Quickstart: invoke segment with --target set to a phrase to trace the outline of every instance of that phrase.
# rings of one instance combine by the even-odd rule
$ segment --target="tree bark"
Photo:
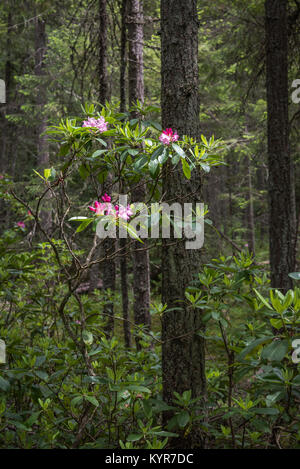
[[[247,171],[248,179],[248,202],[247,213],[248,235],[248,246],[249,252],[253,254],[254,257],[255,255],[255,222],[254,217],[253,194],[252,183],[251,164],[251,160],[250,156],[246,156]]]
[[[126,51],[127,39],[127,28],[126,24],[127,14],[127,0],[122,0],[121,13],[121,43],[120,60],[121,64],[120,69],[120,111],[125,113],[126,109],[126,79],[127,57]]]
[[[47,118],[45,112],[45,107],[47,103],[47,95],[45,79],[45,58],[47,45],[46,28],[45,22],[41,17],[37,17],[35,21],[35,74],[39,79],[37,101],[37,118],[39,123],[37,129],[38,136],[37,145],[37,162],[39,167],[45,167],[49,166],[49,144],[47,135],[43,135],[47,127]]]
[[[169,306],[162,319],[162,340],[163,398],[171,405],[174,391],[181,394],[187,390],[192,390],[192,397],[204,396],[205,391],[205,360],[204,339],[196,333],[203,329],[201,312],[191,309],[185,302],[185,290],[200,267],[200,251],[186,249],[184,240],[178,240],[175,246],[171,239],[164,239],[163,243],[162,262],[162,301]],[[198,24],[196,0],[162,0],[161,7],[162,83],[162,114],[163,128],[170,127],[177,131],[181,137],[185,134],[196,138],[200,135],[198,81]],[[185,202],[199,202],[201,186],[201,182],[195,174],[190,181],[183,177],[181,170],[169,172],[170,165],[168,162],[163,178],[163,191],[166,200],[179,200]],[[196,432],[191,432],[188,437],[176,440],[181,447],[200,444],[200,442],[195,443]],[[171,414],[166,414],[167,419]]]
[[[138,0],[128,0],[128,13],[127,17],[129,49],[129,105],[131,106],[138,101],[144,103],[144,75],[143,52],[143,8],[142,1]],[[134,242],[133,263],[134,279],[133,283],[134,301],[134,319],[136,325],[147,325],[150,329],[150,278],[149,253],[147,249],[147,239],[142,246],[140,242]],[[146,186],[140,183],[132,191],[132,202],[144,202],[146,195]],[[136,342],[137,348],[140,349],[140,343],[137,337]],[[139,117],[137,113],[133,112],[132,117]]]
[[[127,240],[121,237],[120,242],[120,247],[122,250],[122,254],[120,260],[121,291],[122,295],[122,302],[123,324],[124,338],[125,346],[129,349],[131,346],[131,335],[129,319],[129,301],[128,297],[127,264],[127,257],[125,254],[126,250]],[[127,20],[127,0],[121,0],[121,44],[120,59],[121,63],[120,72],[120,112],[126,112],[126,80],[127,58],[127,26],[126,22]],[[121,188],[123,185],[121,182]]]
[[[144,38],[143,31],[143,7],[142,0],[127,0],[128,4],[127,17],[129,52],[129,104],[132,105],[138,100],[144,103],[144,73],[143,50],[143,42]]]
[[[12,25],[12,12],[10,7],[9,9],[7,19],[7,26],[6,49],[5,74],[6,102],[1,111],[1,121],[3,115],[3,124],[0,126],[3,128],[2,141],[1,159],[0,164],[0,171],[5,172],[8,166],[7,155],[7,151],[8,143],[10,140],[9,136],[10,130],[10,125],[6,118],[6,114],[8,114],[10,109],[11,101],[12,75],[12,68],[11,57],[12,43],[11,39]]]
[[[288,91],[288,39],[287,16],[287,0],[265,0],[266,53],[267,93],[268,115],[268,152],[269,182],[268,186],[269,198],[269,219],[271,286],[285,291],[292,287],[292,281],[287,274],[293,272],[295,265],[295,231],[292,196],[291,165],[289,147]]]
[[[108,18],[107,13],[107,0],[99,0],[99,102],[104,105],[105,101],[109,99],[109,90],[108,75],[107,66],[108,62],[107,45]]]

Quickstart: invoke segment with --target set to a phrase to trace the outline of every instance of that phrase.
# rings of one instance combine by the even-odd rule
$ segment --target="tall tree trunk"
[[[200,251],[186,249],[184,239],[174,245],[174,239],[163,240],[162,267],[163,278],[162,285],[162,301],[168,305],[168,311],[164,313],[162,320],[162,341],[163,397],[171,405],[175,390],[180,394],[187,390],[192,390],[192,397],[204,396],[205,391],[205,358],[204,339],[197,334],[202,328],[201,312],[193,310],[185,304],[185,290],[200,267]],[[196,138],[200,135],[198,81],[198,24],[196,0],[161,0],[162,81],[162,119],[164,128],[170,127],[178,131],[181,137],[185,134]],[[181,200],[195,202],[200,200],[201,181],[194,174],[190,182],[185,179],[181,171],[169,171],[170,167],[168,162],[163,178],[163,191],[166,200]],[[177,440],[180,446],[195,444],[194,437],[197,433],[193,431],[184,439]]]
[[[132,105],[138,100],[144,103],[144,73],[143,50],[143,42],[144,38],[143,29],[143,5],[142,0],[127,0],[127,19],[128,31],[129,53],[129,104]]]
[[[253,194],[252,183],[251,164],[251,160],[250,156],[246,156],[247,171],[248,181],[248,199],[247,216],[248,234],[248,246],[249,252],[253,254],[254,257],[255,255],[255,224],[254,217]]]
[[[124,340],[126,348],[131,348],[131,336],[129,318],[129,306],[128,293],[127,270],[127,259],[125,254],[126,250],[126,246],[127,244],[126,239],[120,238],[120,247],[122,251],[120,262],[121,286],[122,301],[123,321]]]
[[[125,113],[126,107],[126,79],[127,57],[126,51],[127,39],[127,28],[126,24],[127,16],[127,0],[122,0],[121,13],[121,41],[120,60],[121,64],[120,69],[120,111]]]
[[[107,49],[107,35],[108,27],[107,4],[107,0],[99,0],[99,101],[101,104],[105,104],[105,101],[109,99],[109,87],[108,78],[107,63],[108,63],[107,56],[108,58]]]
[[[8,114],[10,109],[11,101],[12,74],[11,52],[11,48],[12,16],[12,12],[10,6],[7,17],[7,26],[6,49],[5,74],[6,102],[3,108],[3,115],[1,111],[3,118],[3,124],[0,126],[3,128],[2,139],[1,159],[0,164],[0,170],[4,172],[6,171],[8,166],[7,157],[7,144],[9,140],[9,135],[10,125],[6,118],[6,114]]]
[[[271,285],[284,291],[292,287],[292,282],[287,273],[294,271],[295,261],[295,231],[292,196],[291,167],[289,148],[288,92],[288,40],[287,17],[287,0],[265,0],[266,51],[267,93],[268,115],[268,142],[269,190],[269,218]]]
[[[47,42],[45,21],[41,17],[37,17],[35,21],[35,74],[39,79],[37,101],[37,114],[38,124],[37,131],[38,135],[37,146],[37,162],[39,167],[47,167],[49,164],[49,144],[47,135],[43,135],[47,127],[47,118],[45,112],[45,107],[47,103],[47,98],[45,78],[45,59]]]
[[[129,52],[129,105],[133,105],[138,99],[142,104],[144,101],[144,75],[143,52],[143,6],[141,0],[128,0],[128,13],[127,18],[128,30]],[[150,328],[150,272],[149,253],[147,249],[147,240],[145,240],[143,246],[138,242],[134,242],[133,263],[134,279],[133,283],[134,299],[134,319],[136,325],[146,325]],[[132,190],[132,196],[133,202],[144,202],[146,195],[146,188],[144,184],[138,184],[138,187]],[[138,350],[140,346],[138,338],[136,343]],[[138,117],[134,112],[133,116]]]
[[[37,163],[38,167],[43,168],[49,167],[50,161],[48,136],[45,134],[47,127],[47,117],[46,113],[47,97],[46,70],[45,59],[47,47],[46,24],[42,17],[38,16],[35,20],[35,74],[39,81],[37,88],[37,98],[36,102],[37,106]],[[42,224],[46,232],[50,234],[52,227],[51,192],[48,192],[45,199],[45,204],[41,213],[41,218]]]
[[[127,256],[125,255],[126,251],[127,241],[124,237],[119,240],[122,251],[120,261],[121,290],[122,296],[123,325],[125,346],[130,349],[131,345],[131,335],[129,319],[129,306],[128,291],[127,270],[128,272],[127,263]],[[121,0],[121,41],[120,60],[121,64],[120,71],[120,112],[126,112],[126,79],[127,57],[127,23],[126,25],[127,17],[127,0]],[[122,181],[119,187],[123,187]]]
[[[107,0],[98,0],[99,26],[99,48],[98,52],[99,56],[98,63],[99,89],[99,103],[105,106],[105,102],[109,100],[109,83],[107,67],[108,62],[107,57],[108,40],[107,35],[108,25],[107,4]],[[90,286],[89,290],[91,294],[95,289],[99,288],[99,283],[100,271],[102,276],[102,283],[103,291],[114,295],[116,283],[116,265],[114,259],[106,259],[101,264],[99,269],[99,264],[95,264],[90,270],[89,278],[90,282]],[[112,337],[114,330],[114,302],[112,298],[107,298],[103,310],[104,315],[106,322],[105,332],[108,337]],[[106,238],[105,240],[98,240],[98,245],[95,251],[95,258],[111,256],[115,249],[115,239]],[[105,193],[108,189],[104,186],[110,186],[112,179],[110,174],[105,185],[103,185],[100,192]]]

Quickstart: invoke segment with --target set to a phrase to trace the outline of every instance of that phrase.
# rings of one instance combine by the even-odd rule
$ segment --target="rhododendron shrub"
[[[87,117],[76,120],[67,120],[50,131],[55,134],[56,140],[61,138],[62,142],[60,154],[64,160],[60,169],[64,177],[75,169],[73,165],[77,165],[79,175],[84,181],[91,178],[101,184],[105,184],[109,174],[113,181],[122,181],[130,200],[131,188],[137,187],[142,179],[146,184],[150,193],[149,203],[160,199],[162,167],[166,164],[170,170],[180,164],[181,170],[186,178],[190,180],[192,173],[201,170],[208,172],[212,166],[219,165],[221,161],[218,151],[221,143],[212,138],[208,141],[203,135],[200,142],[186,136],[180,136],[175,129],[169,128],[162,130],[159,124],[149,121],[127,120],[126,115],[117,112],[113,107],[107,106],[101,110],[101,114],[95,112],[94,106],[85,106]],[[89,209],[96,218],[88,218],[86,212],[78,217],[78,213],[71,217],[71,221],[81,221],[77,233],[88,227],[94,220],[95,224],[98,217],[105,217],[111,223],[117,223],[121,220],[128,221],[132,215],[131,206],[113,205],[112,196],[105,193],[92,199],[94,203],[86,201]],[[140,114],[146,115],[146,110]]]

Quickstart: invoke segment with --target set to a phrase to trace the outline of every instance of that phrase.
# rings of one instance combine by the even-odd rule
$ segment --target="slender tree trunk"
[[[37,131],[38,135],[37,146],[37,162],[39,167],[47,167],[49,164],[49,144],[47,135],[43,135],[47,127],[47,118],[45,112],[45,107],[47,103],[47,96],[45,78],[45,58],[47,45],[46,28],[45,22],[41,17],[37,17],[35,21],[35,46],[36,50],[35,59],[35,74],[39,79],[37,101],[37,115],[38,123]]]
[[[126,238],[120,238],[120,247],[122,250],[122,254],[120,260],[121,291],[122,295],[122,300],[123,324],[125,347],[130,348],[131,346],[131,335],[129,319],[129,302],[128,295],[127,266],[127,256],[125,255],[127,243]],[[121,43],[120,60],[121,64],[120,71],[120,112],[126,112],[126,80],[127,58],[127,27],[126,23],[127,19],[127,0],[121,0]],[[123,185],[121,182],[121,188]]]
[[[103,309],[104,316],[106,320],[105,332],[108,337],[112,337],[114,330],[114,301],[109,296],[114,294],[116,285],[116,267],[115,260],[111,259],[106,259],[101,263],[100,268],[97,264],[92,267],[89,274],[90,286],[89,290],[91,294],[95,289],[99,288],[99,283],[100,271],[102,278],[102,286],[103,290],[108,296]],[[99,26],[99,57],[98,64],[99,86],[99,103],[105,106],[105,102],[109,100],[109,83],[107,67],[108,63],[108,56],[107,52],[108,42],[107,33],[108,27],[107,4],[107,0],[98,0]],[[98,240],[99,244],[95,251],[95,257],[98,258],[112,255],[115,250],[115,239],[106,238],[100,246],[101,240]],[[109,175],[107,182],[101,187],[103,195],[107,190],[105,186],[110,185],[112,180],[111,176]]]
[[[122,256],[120,262],[121,286],[122,299],[123,323],[124,339],[126,348],[131,348],[131,336],[129,318],[129,304],[128,293],[127,270],[127,261],[125,253],[126,251],[126,239],[120,238],[120,247],[122,250]]]
[[[187,390],[192,390],[192,397],[204,396],[205,391],[205,358],[204,339],[197,334],[203,327],[200,311],[191,309],[185,302],[185,290],[200,267],[200,251],[186,249],[184,239],[174,245],[174,239],[167,239],[163,241],[162,264],[162,301],[168,305],[168,311],[164,313],[162,320],[162,340],[163,398],[170,405],[175,391],[181,394]],[[198,81],[198,24],[196,0],[162,0],[161,6],[162,78],[162,114],[163,128],[169,127],[177,130],[181,137],[185,134],[196,138],[200,135]],[[163,176],[163,191],[166,200],[182,200],[194,203],[200,199],[201,182],[196,175],[189,182],[183,176],[181,170],[171,172],[168,163]],[[201,444],[199,440],[195,443],[198,438],[197,431],[192,431],[186,438],[178,439],[176,444],[183,448]],[[171,415],[166,414],[166,420]]]
[[[125,113],[126,107],[126,79],[127,57],[126,49],[127,41],[127,28],[126,24],[127,16],[127,0],[122,0],[121,13],[121,43],[120,60],[121,64],[120,71],[120,111]]]
[[[108,18],[107,13],[107,0],[99,0],[99,100],[101,104],[105,104],[105,101],[109,99],[109,92],[108,73],[107,66],[108,62],[107,45]]]
[[[128,13],[127,17],[129,49],[129,105],[133,105],[138,99],[142,104],[144,101],[144,75],[143,52],[143,6],[141,0],[128,0]],[[141,250],[141,243],[137,242],[134,243],[133,262],[134,279],[133,283],[134,299],[134,319],[136,325],[147,325],[150,329],[150,272],[149,253],[147,249],[147,240],[145,240]],[[139,183],[138,187],[132,190],[132,196],[133,202],[143,202],[146,197],[146,186]],[[140,346],[138,338],[136,342],[138,350]],[[135,112],[131,115],[138,117]]]
[[[269,218],[271,285],[284,291],[292,287],[292,282],[287,273],[294,271],[295,263],[295,231],[292,196],[291,167],[289,148],[288,92],[288,40],[287,17],[287,0],[266,0],[265,4],[266,22],[266,62],[267,84],[268,122],[268,142],[269,190]]]
[[[127,19],[128,31],[129,53],[129,104],[132,105],[138,100],[144,103],[144,73],[143,50],[143,40],[144,42],[143,27],[144,22],[143,17],[143,5],[142,0],[127,0]]]
[[[11,104],[11,97],[12,75],[11,50],[12,45],[11,42],[12,20],[12,13],[9,7],[7,18],[7,26],[6,49],[5,74],[6,100],[1,113],[3,117],[3,122],[2,126],[3,130],[0,169],[2,172],[6,171],[8,166],[7,161],[7,150],[9,138],[10,125],[6,118],[6,114],[9,113],[9,109]]]
[[[46,23],[40,15],[35,20],[35,74],[39,81],[37,87],[37,97],[36,101],[37,107],[37,164],[39,168],[45,169],[50,166],[49,143],[48,137],[45,133],[47,128],[47,117],[46,112],[47,98],[46,69],[45,60],[47,48]],[[49,191],[45,197],[46,202],[41,213],[41,217],[42,223],[46,232],[50,233],[53,225],[52,220],[51,198],[51,194]]]
[[[255,255],[255,223],[254,216],[253,195],[252,184],[251,163],[251,159],[248,155],[246,163],[247,164],[248,186],[248,202],[247,213],[248,235],[248,246],[249,252],[253,254],[254,257]]]

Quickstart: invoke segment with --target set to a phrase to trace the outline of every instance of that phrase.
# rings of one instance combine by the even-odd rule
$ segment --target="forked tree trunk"
[[[291,165],[289,148],[288,85],[288,39],[287,16],[287,0],[265,0],[266,52],[267,92],[268,116],[268,142],[269,190],[269,220],[270,252],[271,286],[285,291],[293,286],[288,274],[294,271],[295,263],[295,217],[293,209],[293,193],[291,177]]]
[[[184,240],[179,240],[174,246],[174,239],[164,239],[162,255],[162,301],[169,306],[162,319],[162,340],[163,398],[170,405],[175,391],[181,394],[187,390],[192,390],[192,397],[205,396],[205,360],[204,339],[197,334],[203,329],[200,310],[195,311],[185,303],[185,289],[191,283],[193,276],[200,268],[200,251],[186,249]],[[184,134],[197,138],[200,132],[199,117],[198,73],[198,24],[196,0],[161,0],[162,79],[162,114],[163,128],[169,127],[177,130],[181,138]],[[200,201],[201,180],[195,173],[190,181],[184,178],[181,168],[171,172],[171,166],[168,162],[163,178],[163,191],[166,202],[173,200],[192,202]],[[187,437],[177,440],[181,448],[199,444],[197,432],[193,430]],[[167,413],[166,418],[171,416]]]

